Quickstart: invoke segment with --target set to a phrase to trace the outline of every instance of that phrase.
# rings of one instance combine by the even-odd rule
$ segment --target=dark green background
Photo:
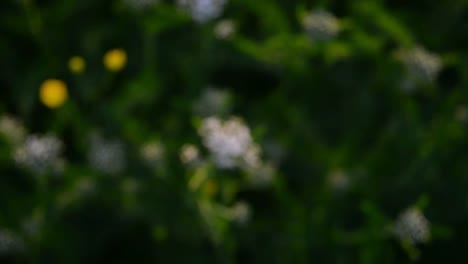
[[[61,179],[49,179],[47,192],[36,192],[37,177],[17,167],[11,157],[11,150],[5,140],[0,145],[0,226],[21,233],[21,222],[36,209],[45,217],[40,239],[26,239],[28,250],[20,255],[0,257],[16,263],[224,263],[410,263],[411,259],[397,238],[391,236],[387,229],[402,210],[420,201],[425,204],[424,213],[432,224],[432,241],[418,247],[421,254],[416,263],[466,263],[468,242],[468,159],[466,125],[455,118],[456,109],[468,101],[468,4],[466,0],[386,1],[381,0],[317,1],[283,0],[230,0],[222,16],[236,21],[239,30],[231,40],[217,40],[213,34],[214,21],[202,25],[195,23],[168,0],[149,10],[135,11],[116,1],[77,0],[73,1],[4,1],[0,2],[0,112],[19,117],[31,133],[54,133],[65,142],[66,171]],[[178,159],[180,146],[186,143],[201,143],[196,131],[192,104],[207,85],[226,88],[234,95],[232,114],[243,117],[260,144],[273,140],[283,146],[285,155],[272,186],[262,189],[240,188],[234,198],[250,203],[253,214],[247,226],[225,225],[219,242],[212,241],[194,204],[194,197],[187,188],[187,171]],[[404,68],[394,55],[396,49],[420,45],[442,57],[444,67],[433,84],[423,85],[410,95],[400,89]],[[87,163],[87,136],[98,128],[104,135],[124,139],[130,165],[120,178],[106,177],[92,170]],[[343,28],[338,37],[326,43],[309,43],[300,22],[301,13],[316,8],[324,8],[339,17]],[[38,99],[38,87],[46,78],[61,78],[68,84],[70,98],[64,106],[56,110],[46,109]],[[98,193],[62,210],[55,203],[61,194],[71,189],[76,179],[84,176],[95,178],[99,187]],[[163,171],[149,168],[138,159],[138,146],[156,137],[167,147]],[[102,54],[115,47],[126,49],[129,63],[122,72],[111,74],[102,65]],[[332,192],[327,184],[327,174],[339,168],[344,169],[353,181],[351,189],[342,195]],[[144,186],[129,206],[119,187],[122,178],[135,178]],[[66,62],[74,54],[86,58],[87,68],[81,76],[69,73]],[[215,170],[216,177],[238,178],[238,173]]]

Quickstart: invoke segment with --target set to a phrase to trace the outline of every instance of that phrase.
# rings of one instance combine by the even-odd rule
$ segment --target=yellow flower
[[[85,61],[82,57],[78,56],[74,56],[69,60],[68,65],[68,66],[71,72],[78,74],[83,72],[84,71],[86,67],[86,63]]]
[[[124,49],[114,49],[109,51],[105,54],[105,55],[103,60],[104,64],[109,71],[111,71],[115,72],[119,71],[126,65],[127,59],[127,55]]]
[[[68,97],[68,93],[66,84],[62,81],[57,79],[48,79],[43,82],[40,88],[40,94],[39,94],[41,102],[45,105],[50,108],[55,108],[59,107],[64,104]]]

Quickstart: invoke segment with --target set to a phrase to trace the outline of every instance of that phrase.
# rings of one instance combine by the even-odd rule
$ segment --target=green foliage
[[[119,0],[111,1],[5,0],[0,5],[0,263],[147,263],[162,262],[185,263],[441,263],[465,263],[468,175],[467,159],[468,87],[468,3],[463,0],[434,1],[232,0],[212,0],[212,6],[181,5],[183,1]],[[41,92],[46,80],[63,80],[67,93],[63,106],[47,107]],[[71,57],[83,58],[84,68],[69,66]],[[49,101],[62,95],[48,92]],[[214,2],[221,3],[218,14]]]

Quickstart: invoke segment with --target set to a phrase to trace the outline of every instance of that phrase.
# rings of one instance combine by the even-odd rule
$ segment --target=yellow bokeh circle
[[[68,97],[68,93],[66,84],[62,81],[57,79],[48,79],[43,82],[40,88],[40,92],[39,94],[41,102],[46,106],[50,108],[55,108],[59,107],[64,104]]]
[[[71,72],[78,74],[83,72],[84,71],[86,67],[86,63],[85,61],[82,57],[78,56],[74,56],[69,60],[68,65],[68,66]]]
[[[121,70],[126,65],[127,61],[127,55],[124,49],[113,49],[109,51],[104,55],[103,62],[106,68],[110,71],[116,72]]]

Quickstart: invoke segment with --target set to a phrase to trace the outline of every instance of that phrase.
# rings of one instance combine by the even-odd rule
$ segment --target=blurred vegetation
[[[468,2],[464,0],[435,1],[335,0],[310,1],[306,0],[189,0],[169,1],[133,0],[111,1],[5,0],[0,6],[0,263],[245,263],[422,263],[465,263],[468,232],[468,165],[467,137],[468,111]]]

